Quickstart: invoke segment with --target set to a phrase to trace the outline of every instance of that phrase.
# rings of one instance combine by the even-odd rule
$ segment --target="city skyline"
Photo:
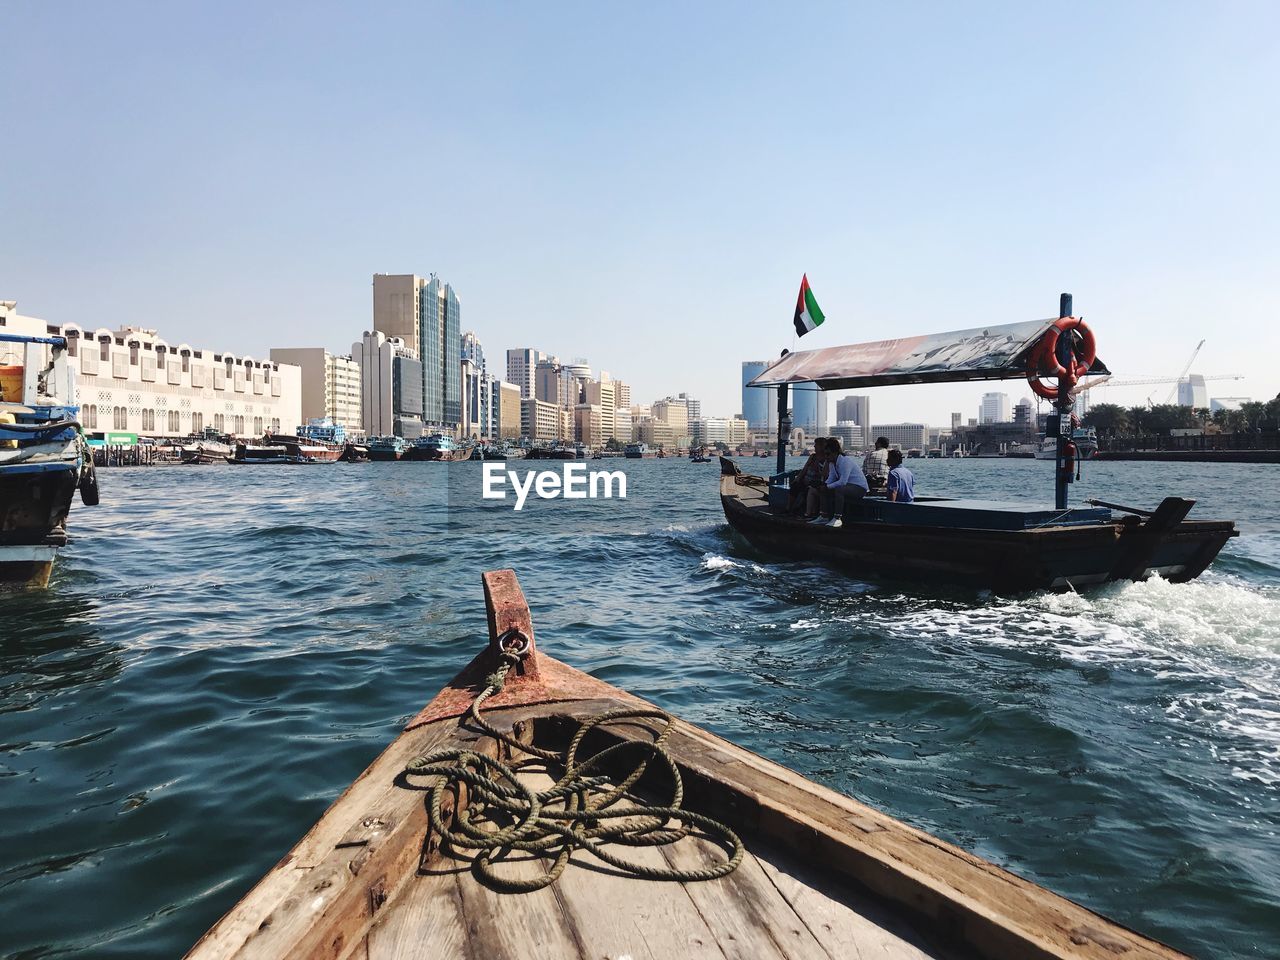
[[[1271,38],[1280,33],[1280,9],[1248,3],[1223,11],[1186,4],[1117,9],[982,11],[830,8],[823,16],[712,5],[693,10],[615,9],[587,19],[563,10],[488,12],[473,9],[267,12],[245,4],[163,12],[125,3],[65,17],[52,7],[9,5],[0,15],[8,41],[0,91],[10,148],[1,157],[7,230],[0,237],[1,293],[51,322],[153,327],[178,340],[228,342],[257,357],[279,344],[344,346],[367,315],[367,276],[429,264],[467,294],[467,324],[497,348],[537,339],[601,359],[624,354],[637,397],[696,392],[712,414],[736,413],[740,361],[820,346],[1051,316],[1064,289],[1098,332],[1099,353],[1119,377],[1176,376],[1199,339],[1209,339],[1192,373],[1245,375],[1222,393],[1268,400],[1280,387],[1263,350],[1280,297],[1272,282],[1280,194],[1268,169],[1280,140],[1270,96],[1280,76]],[[952,410],[976,410],[983,386],[881,388],[875,402],[898,419],[945,424]],[[797,283],[806,271],[827,322],[796,343],[790,321]],[[822,23],[809,32],[817,72],[782,67],[781,37]],[[1082,36],[1069,72],[1042,69],[1043,36]],[[420,34],[446,30],[452,41],[425,60],[415,55]],[[1137,405],[1151,389],[1105,387],[1097,399]],[[633,38],[658,32],[671,38],[660,57]],[[435,123],[405,126],[403,116],[430,102]],[[399,150],[370,150],[392,128],[404,135]],[[950,66],[957,43],[970,52],[963,72]],[[195,34],[209,40],[194,51],[181,39]]]

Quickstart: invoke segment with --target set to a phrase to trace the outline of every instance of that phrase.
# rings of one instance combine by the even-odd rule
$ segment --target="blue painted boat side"
[[[35,474],[54,473],[63,471],[75,473],[79,471],[81,464],[78,459],[73,461],[8,464],[0,465],[0,476],[8,476],[22,474]]]

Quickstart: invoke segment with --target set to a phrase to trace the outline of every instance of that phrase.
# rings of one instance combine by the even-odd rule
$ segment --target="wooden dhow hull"
[[[1116,580],[1140,580],[1156,575],[1177,583],[1199,577],[1237,531],[1231,521],[1189,521],[1182,519],[1157,529],[1156,518],[1060,525],[1049,523],[1012,530],[886,522],[882,518],[858,520],[858,515],[898,512],[930,504],[889,504],[869,499],[851,509],[839,529],[806,523],[802,517],[773,512],[764,479],[724,473],[721,477],[721,501],[727,523],[756,549],[781,556],[831,564],[857,577],[941,582],[1014,591],[1073,588]],[[1184,514],[1192,502],[1169,498],[1169,515]]]
[[[474,864],[442,841],[430,822],[427,794],[405,771],[414,759],[444,749],[463,749],[510,761],[516,751],[460,718],[483,686],[513,630],[527,638],[529,653],[482,712],[487,723],[511,731],[522,750],[561,746],[581,724],[612,710],[650,707],[639,699],[537,652],[529,614],[512,570],[485,574],[490,646],[419,714],[278,864],[195,945],[188,956],[197,960],[264,958],[486,958],[816,958],[943,958],[1171,960],[1182,955],[983,860],[676,718],[664,746],[684,782],[683,808],[724,823],[741,837],[746,849],[736,870],[706,882],[659,881],[625,876],[578,850],[556,882],[533,892],[501,893],[477,879]],[[699,870],[725,856],[688,835],[673,844],[625,847],[625,859],[660,870]],[[518,853],[493,857],[495,869],[512,878],[533,878],[546,870],[541,857]],[[624,724],[595,729],[603,745],[653,741],[647,729]],[[468,792],[460,785],[438,807],[445,829],[456,829]]]

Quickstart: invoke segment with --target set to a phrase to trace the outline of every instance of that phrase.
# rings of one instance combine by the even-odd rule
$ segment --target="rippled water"
[[[1266,466],[1087,464],[1080,494],[1151,506],[1167,491],[1201,499],[1192,516],[1237,518],[1243,531],[1199,582],[1113,585],[1078,594],[1003,595],[852,581],[831,571],[760,555],[730,537],[718,505],[715,465],[631,460],[627,501],[531,501],[521,513],[478,500],[478,464],[379,464],[306,468],[164,468],[102,471],[102,506],[73,510],[73,535],[48,592],[0,599],[0,954],[10,957],[96,956],[159,957],[179,955],[265,872],[485,639],[480,571],[516,567],[546,651],[1151,935],[1203,957],[1280,956],[1280,470]],[[931,461],[918,464],[919,492],[1019,497],[1046,492],[1050,464],[1040,461]]]

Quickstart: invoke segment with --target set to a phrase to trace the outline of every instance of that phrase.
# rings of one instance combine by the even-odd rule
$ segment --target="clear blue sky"
[[[1063,289],[1098,330],[1100,354],[1120,375],[1176,375],[1200,337],[1208,339],[1195,370],[1248,376],[1209,392],[1266,399],[1280,391],[1275,327],[1280,295],[1280,3],[941,4],[511,4],[63,3],[6,1],[0,8],[0,296],[54,322],[154,325],[166,338],[263,356],[271,346],[324,345],[344,352],[370,321],[372,272],[434,272],[453,283],[491,359],[518,345],[582,357],[633,384],[637,401],[686,389],[712,413],[737,412],[739,363],[791,345],[790,317],[800,276],[806,270],[829,321],[801,344],[817,346],[1053,315]],[[876,390],[873,419],[947,421],[952,408],[973,417],[983,385]],[[1109,391],[1111,401],[1136,402],[1156,388]]]

